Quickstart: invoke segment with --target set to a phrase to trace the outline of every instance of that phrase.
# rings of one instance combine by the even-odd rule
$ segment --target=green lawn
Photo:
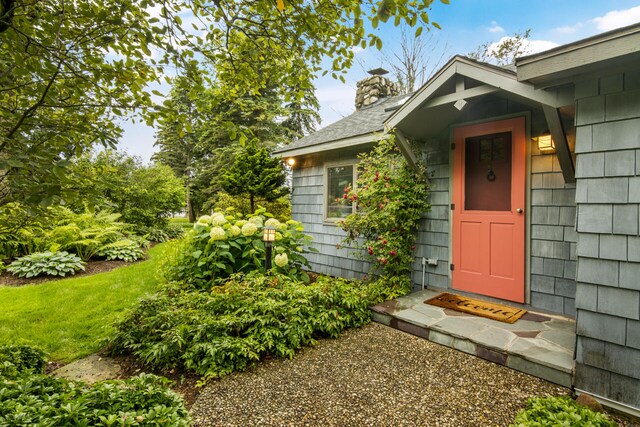
[[[84,277],[71,278],[37,285],[18,287],[0,287],[0,344],[23,343],[37,345],[47,352],[50,360],[68,362],[92,353],[100,349],[100,340],[108,336],[113,330],[111,326],[124,310],[134,305],[139,298],[154,291],[160,282],[159,269],[162,260],[172,247],[172,243],[162,243],[149,250],[149,260],[108,272]]]

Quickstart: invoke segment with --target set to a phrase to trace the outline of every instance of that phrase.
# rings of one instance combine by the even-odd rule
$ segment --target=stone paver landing
[[[372,307],[374,321],[426,339],[485,359],[566,387],[571,387],[574,366],[575,328],[575,321],[563,317],[529,312],[513,324],[509,324],[425,304],[424,301],[437,295],[440,291],[424,290],[394,300],[385,302]]]

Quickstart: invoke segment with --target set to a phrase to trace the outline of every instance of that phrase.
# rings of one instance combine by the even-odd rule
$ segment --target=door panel
[[[455,206],[453,213],[453,263],[452,288],[524,303],[524,253],[525,161],[525,118],[511,119],[457,128],[454,132],[454,181],[453,198]]]

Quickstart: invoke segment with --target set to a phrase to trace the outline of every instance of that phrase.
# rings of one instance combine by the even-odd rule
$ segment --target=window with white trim
[[[355,211],[355,203],[347,203],[344,201],[345,189],[355,183],[355,177],[356,167],[353,162],[348,164],[339,164],[327,165],[325,168],[325,220],[336,220],[344,218]]]

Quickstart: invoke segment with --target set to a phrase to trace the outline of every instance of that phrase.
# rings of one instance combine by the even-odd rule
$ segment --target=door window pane
[[[512,141],[511,132],[468,138],[465,141],[465,163],[464,167],[465,173],[465,210],[500,211],[511,211],[511,169]]]

